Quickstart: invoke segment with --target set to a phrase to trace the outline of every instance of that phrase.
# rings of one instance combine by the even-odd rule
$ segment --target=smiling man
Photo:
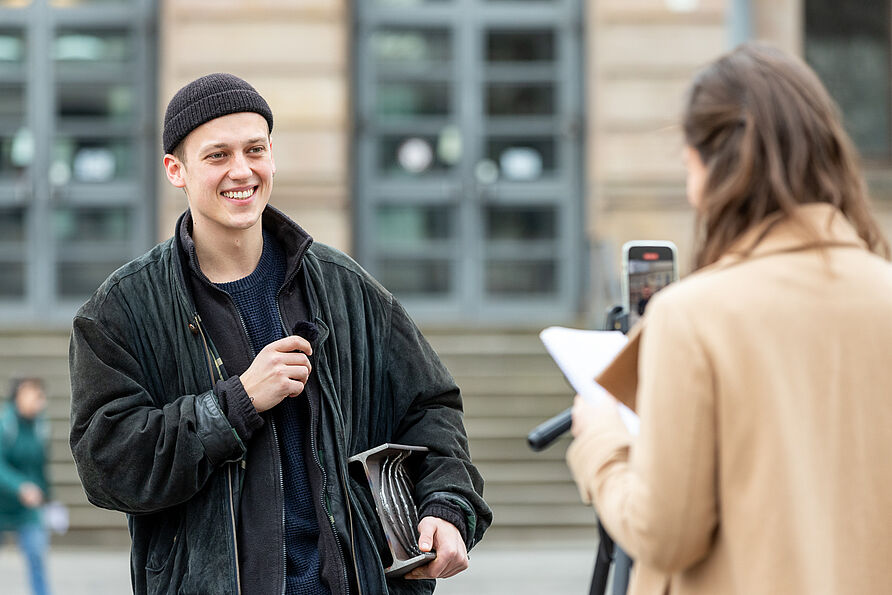
[[[170,100],[163,125],[164,167],[169,183],[184,190],[189,209],[178,220],[174,236],[111,275],[75,316],[70,351],[72,402],[70,443],[86,493],[93,504],[127,513],[132,542],[131,568],[134,593],[293,594],[430,593],[435,582],[468,568],[467,550],[483,537],[492,515],[482,497],[482,479],[469,459],[459,388],[396,299],[345,254],[316,242],[290,218],[269,205],[276,168],[270,136],[274,120],[267,102],[246,81],[229,74],[211,74],[187,84]],[[413,469],[419,514],[419,548],[436,551],[436,559],[403,578],[384,578],[388,548],[367,486],[347,472],[348,457],[386,442],[428,446],[431,452]]]

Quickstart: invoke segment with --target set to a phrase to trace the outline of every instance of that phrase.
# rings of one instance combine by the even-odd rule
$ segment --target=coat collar
[[[719,270],[769,255],[821,248],[844,246],[866,249],[866,244],[840,210],[828,203],[813,203],[799,206],[792,217],[779,213],[770,216],[758,225],[744,233],[717,262],[695,273],[697,275],[710,271]],[[610,364],[594,379],[622,403],[635,410],[638,381],[638,360],[641,337],[647,324],[646,314],[629,332],[627,343]]]
[[[743,233],[714,265],[705,269],[724,268],[746,261],[770,255],[825,247],[846,246],[867,249],[866,245],[849,221],[839,209],[827,203],[812,203],[798,206],[791,217],[780,212],[772,214],[759,224]]]
[[[314,240],[306,231],[280,211],[268,204],[262,215],[262,227],[267,231],[280,243],[286,256],[286,267],[285,280],[289,280],[299,269],[304,255]],[[187,209],[180,217],[177,223],[176,230],[178,244],[183,251],[187,264],[193,273],[205,282],[211,284],[199,267],[192,235],[192,220],[191,211]]]

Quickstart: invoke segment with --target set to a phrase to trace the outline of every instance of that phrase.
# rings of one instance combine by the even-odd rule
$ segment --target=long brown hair
[[[814,72],[802,61],[768,45],[748,42],[712,63],[696,76],[690,88],[683,123],[686,143],[697,151],[708,171],[698,211],[698,239],[694,265],[699,268],[715,262],[741,234],[777,211],[795,219],[795,208],[802,203],[828,202],[840,209],[872,251],[889,259],[889,246],[872,213],[865,183],[859,168],[857,154],[841,123],[838,109]]]

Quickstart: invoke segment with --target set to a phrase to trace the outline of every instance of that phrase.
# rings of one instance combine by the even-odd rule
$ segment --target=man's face
[[[43,389],[41,385],[30,381],[26,381],[19,386],[15,397],[15,403],[19,413],[24,419],[34,419],[45,409],[46,403],[46,397]]]
[[[260,115],[250,111],[223,116],[209,121],[194,129],[184,140],[181,147],[182,161],[173,155],[164,155],[164,166],[170,182],[175,186],[185,189],[196,230],[207,237],[224,237],[232,232],[247,230],[257,225],[271,194],[275,166],[272,155],[267,121]]]

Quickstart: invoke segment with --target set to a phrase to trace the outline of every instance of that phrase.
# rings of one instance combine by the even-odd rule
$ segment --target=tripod
[[[607,595],[606,590],[611,564],[614,568],[613,587],[611,595],[625,595],[633,562],[625,552],[615,544],[599,522],[599,543],[590,591],[590,595]],[[563,412],[539,425],[528,434],[528,444],[534,450],[539,452],[571,428],[571,408]],[[615,306],[607,312],[605,329],[621,331],[625,334],[628,330],[628,314],[622,306]]]
[[[614,568],[612,591],[611,595],[623,595],[627,592],[630,574],[633,562],[629,556],[619,547],[614,542],[601,523],[598,523],[599,543],[590,590],[590,595],[607,595],[606,591],[611,563]],[[624,333],[628,333],[628,312],[621,306],[615,306],[607,312],[605,328],[609,330],[617,330]]]
[[[608,595],[606,591],[611,563],[614,568],[612,590],[609,595],[623,595],[627,592],[630,574],[633,563],[631,559],[622,549],[615,545],[614,541],[599,522],[598,528],[599,536],[599,542],[589,595]]]

